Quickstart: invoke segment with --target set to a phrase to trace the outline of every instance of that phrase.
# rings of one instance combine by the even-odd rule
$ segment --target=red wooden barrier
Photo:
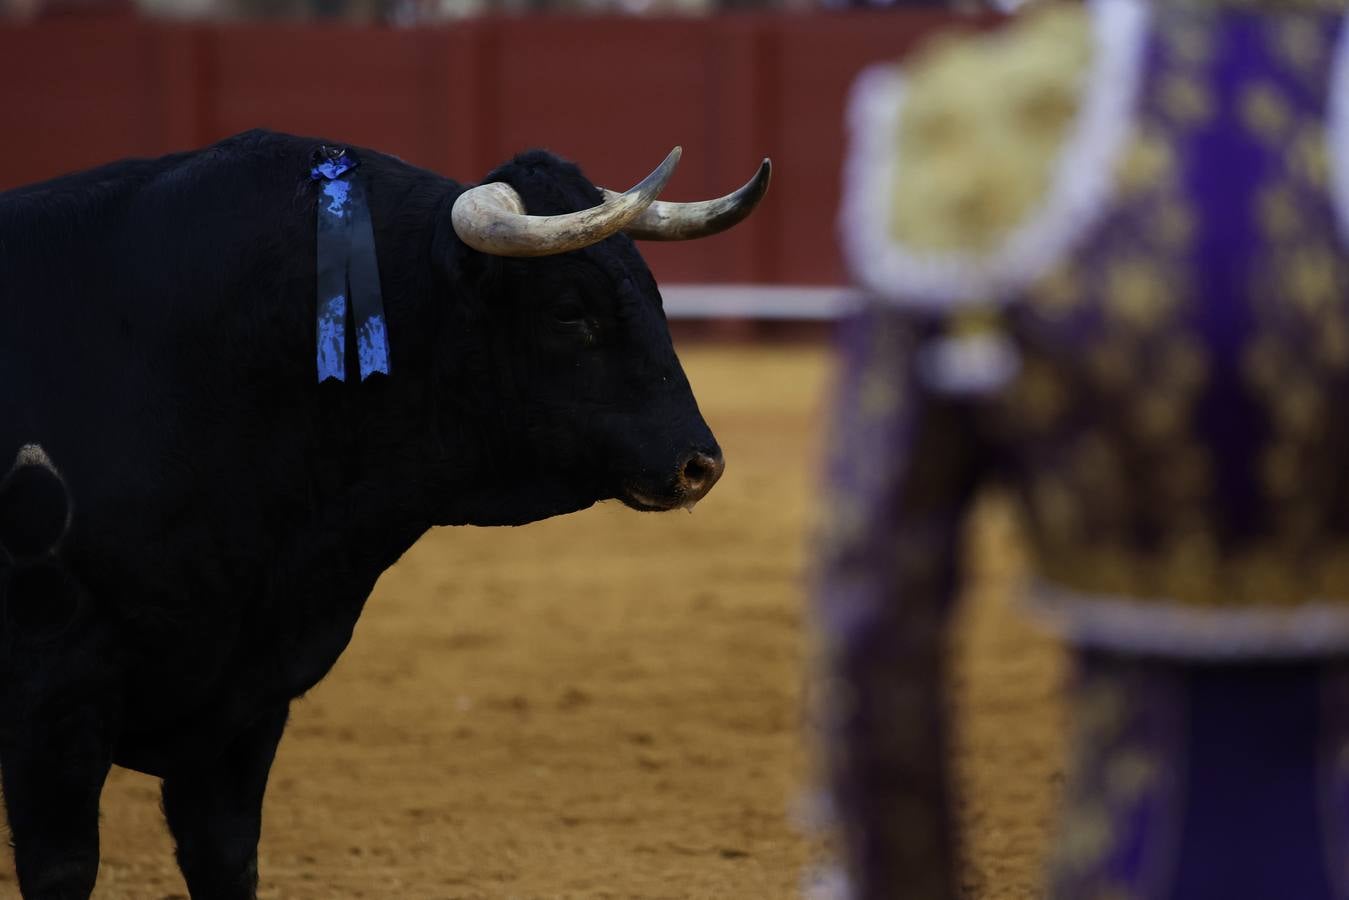
[[[513,152],[543,145],[581,163],[592,179],[617,190],[640,179],[675,143],[684,146],[684,159],[666,198],[687,199],[717,195],[742,184],[765,154],[775,158],[774,187],[751,223],[715,240],[645,248],[658,277],[671,281],[754,281],[772,283],[836,283],[843,279],[834,237],[846,87],[865,64],[902,55],[924,34],[955,22],[945,13],[861,12],[800,15],[735,15],[698,19],[567,18],[547,16],[473,21],[448,27],[402,30],[331,25],[179,25],[130,19],[60,20],[0,28],[0,190],[129,155],[150,155],[201,145],[248,128],[267,127],[377,148],[461,180],[476,181]]]

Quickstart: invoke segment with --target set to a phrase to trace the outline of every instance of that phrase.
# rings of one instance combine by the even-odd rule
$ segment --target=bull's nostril
[[[710,476],[712,471],[710,461],[705,457],[698,455],[686,462],[683,472],[684,481],[691,487],[698,487]]]
[[[680,470],[680,480],[686,496],[696,500],[706,494],[719,479],[724,467],[720,454],[715,455],[696,451],[685,460]]]

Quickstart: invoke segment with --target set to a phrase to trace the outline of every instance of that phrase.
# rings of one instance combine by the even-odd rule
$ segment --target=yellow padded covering
[[[905,97],[896,138],[898,164],[891,204],[890,234],[898,242],[916,250],[982,252],[994,247],[1031,214],[1048,189],[1056,160],[1078,111],[1092,53],[1091,22],[1085,8],[1054,3],[1033,9],[995,33],[942,37],[914,56],[907,71]]]

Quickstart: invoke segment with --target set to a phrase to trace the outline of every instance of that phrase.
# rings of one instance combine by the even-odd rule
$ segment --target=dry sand
[[[264,898],[339,900],[343,898],[792,898],[813,850],[794,820],[808,768],[802,735],[803,573],[830,370],[826,349],[690,345],[682,353],[694,388],[729,460],[726,478],[694,514],[639,515],[612,503],[566,518],[510,530],[440,529],[428,535],[382,578],[346,654],[325,682],[294,706],[269,789],[260,862]],[[965,876],[971,898],[1030,898],[1035,891],[1061,760],[1060,652],[1008,608],[1020,564],[1008,515],[995,501],[976,518],[971,584],[958,632],[956,691],[963,818],[970,846]],[[105,900],[186,897],[158,809],[157,781],[114,769],[103,797],[103,860],[96,897]],[[0,898],[18,895],[7,855],[0,865]]]

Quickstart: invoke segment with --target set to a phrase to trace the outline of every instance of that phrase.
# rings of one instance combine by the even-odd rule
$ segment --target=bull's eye
[[[564,298],[556,303],[552,310],[552,315],[555,330],[563,334],[580,338],[587,346],[595,344],[598,338],[597,324],[582,304],[574,298]]]
[[[584,318],[575,321],[559,323],[558,328],[567,334],[580,338],[586,346],[592,346],[598,342],[598,329],[596,324],[592,319]]]
[[[576,298],[563,298],[555,304],[552,311],[555,321],[563,325],[577,325],[585,323],[588,317],[585,307]]]

